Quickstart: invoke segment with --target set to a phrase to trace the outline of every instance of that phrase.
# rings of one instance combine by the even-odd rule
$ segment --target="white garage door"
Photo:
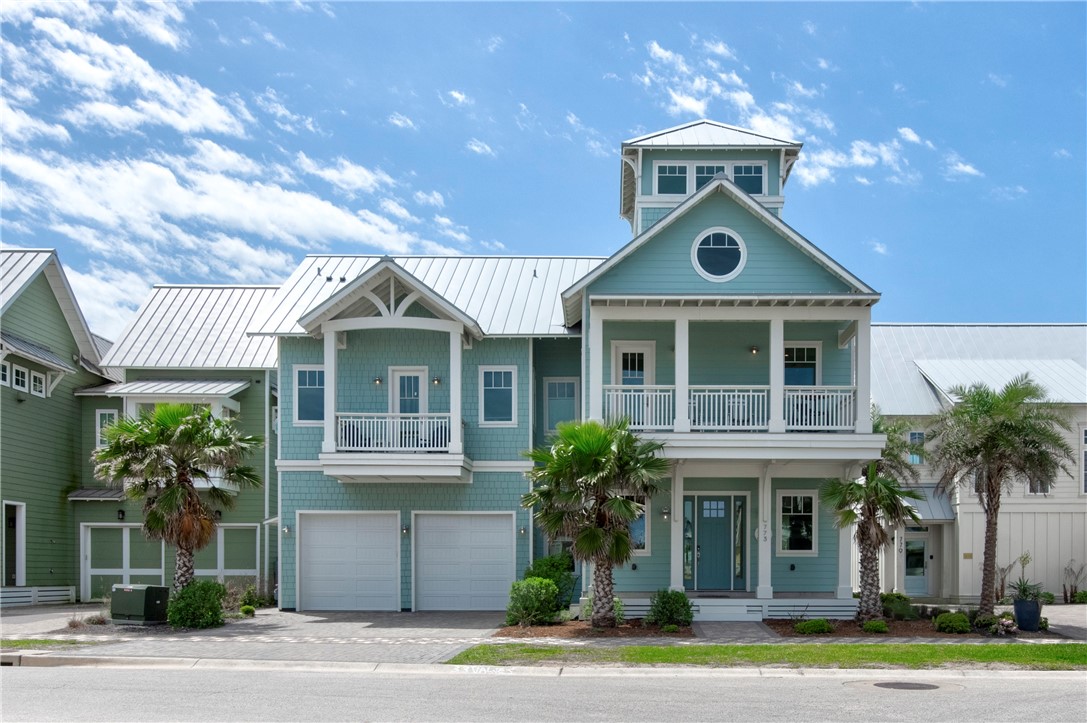
[[[420,513],[415,516],[415,610],[504,610],[507,606],[510,587],[514,579],[514,523],[512,514],[456,514]]]
[[[353,513],[349,514],[300,514],[299,537],[300,610],[400,610],[400,534],[398,513]]]

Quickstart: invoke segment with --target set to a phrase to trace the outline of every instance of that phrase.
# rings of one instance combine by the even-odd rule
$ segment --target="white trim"
[[[478,426],[482,428],[516,428],[518,424],[517,390],[518,386],[518,369],[516,365],[480,365],[478,369]],[[484,417],[485,388],[484,383],[484,372],[511,372],[511,420],[497,420],[487,421]]]
[[[11,387],[11,363],[7,361],[0,362],[0,386]]]
[[[16,535],[14,556],[15,560],[15,586],[21,587],[26,585],[26,503],[4,500],[2,502],[5,532],[6,539],[7,506],[15,507],[16,523]],[[3,552],[3,569],[6,575],[7,565],[7,556],[10,552],[5,545]],[[9,581],[4,580],[0,585],[7,586]]]
[[[103,425],[103,416],[109,415],[113,415],[113,421],[107,423],[111,425],[116,423],[120,416],[120,411],[115,409],[95,409],[95,448],[99,449],[105,446],[102,440],[102,433],[105,425]]]
[[[729,281],[737,277],[744,270],[748,258],[748,254],[744,240],[737,232],[727,227],[715,226],[706,229],[697,234],[692,244],[690,253],[692,266],[699,276],[713,283],[721,283]],[[739,261],[733,270],[722,276],[713,275],[703,268],[698,259],[698,252],[703,241],[713,234],[723,234],[734,240],[738,245],[740,253]]]
[[[920,441],[923,451],[927,438],[927,434],[925,430],[910,429],[907,433],[907,443],[914,444],[913,439],[914,435],[920,435]],[[922,466],[926,465],[926,459],[924,451],[919,455],[909,454],[908,459],[909,463],[914,466]],[[913,461],[916,455],[917,461]]]
[[[130,531],[142,528],[142,523],[98,522],[94,523],[80,523],[79,543],[80,551],[80,600],[87,603],[90,599],[91,557],[92,553],[91,534],[92,529],[118,529]],[[166,543],[160,540],[160,553],[159,568],[131,568],[131,546],[129,532],[122,532],[121,568],[94,568],[93,575],[118,575],[122,577],[121,584],[130,584],[132,575],[150,575],[159,574],[161,586],[166,586]]]
[[[655,350],[656,342],[652,340],[611,340],[611,384],[616,385],[622,384],[621,374],[617,374],[620,368],[621,354],[626,353],[643,353],[645,357],[644,361],[645,385],[655,385]],[[602,319],[595,319],[595,321],[603,326]]]
[[[216,526],[216,569],[199,568],[195,567],[195,551],[194,555],[194,576],[205,576],[214,575],[219,582],[225,582],[226,576],[247,576],[251,575],[255,578],[259,578],[260,572],[260,555],[261,523],[226,523],[218,522]],[[225,564],[225,529],[255,529],[254,568],[227,568]]]
[[[735,166],[758,166],[762,168],[763,187],[761,192],[747,194],[753,196],[760,197],[767,196],[768,186],[769,162],[764,160],[685,160],[681,161],[669,160],[654,160],[652,167],[652,194],[641,197],[656,202],[687,196],[700,190],[697,186],[697,166],[705,166],[724,167],[724,172],[729,180],[735,183]],[[659,193],[659,176],[658,169],[664,166],[686,166],[686,189],[684,193],[668,194]],[[713,181],[712,177],[705,185],[710,185]]]
[[[1087,496],[1087,425],[1079,425],[1079,432],[1080,450],[1079,461],[1079,476],[1077,480],[1078,493],[1080,497]]]
[[[679,499],[679,504],[672,507],[672,520],[680,526],[680,545],[679,556],[680,568],[679,573],[680,585],[679,589],[684,590],[682,572],[682,524],[684,520],[684,510],[683,505],[686,497],[698,498],[703,496],[710,497],[743,497],[745,506],[745,518],[744,523],[746,527],[744,536],[745,554],[745,592],[751,592],[752,588],[751,561],[751,541],[755,540],[757,545],[758,531],[751,528],[751,518],[752,512],[751,499],[752,493],[748,491],[722,490],[688,490],[685,483],[686,477],[683,477],[684,482]],[[697,556],[693,570],[693,591],[699,591],[697,584]],[[697,523],[693,523],[693,540],[697,543]],[[731,576],[730,585],[734,582],[735,576]],[[693,513],[698,514],[697,503]],[[692,479],[698,479],[698,475],[692,475]]]
[[[775,552],[775,557],[819,557],[818,541],[819,519],[819,490],[815,489],[799,490],[792,490],[778,489],[776,496],[776,504],[774,510],[775,519],[777,530]],[[782,499],[787,496],[812,497],[812,550],[786,550],[782,548],[782,542],[785,536],[785,530],[782,521]]]
[[[11,388],[17,391],[28,392],[29,390],[29,371],[27,368],[12,364],[12,371]],[[23,381],[21,387],[18,383],[17,378],[21,373]]]
[[[416,559],[416,551],[417,517],[428,515],[459,516],[472,515],[509,515],[511,525],[510,530],[512,546],[512,557],[511,580],[517,580],[516,572],[518,555],[517,538],[517,521],[518,511],[508,511],[502,510],[488,511],[413,510],[410,512],[411,588],[411,610],[416,612],[417,608],[416,600],[418,588],[418,581]],[[532,528],[529,524],[527,534],[532,535]]]
[[[814,386],[818,386],[822,385],[822,362],[823,356],[822,341],[794,341],[785,339],[783,342],[783,353],[781,359],[782,368],[784,369],[784,353],[786,349],[807,348],[814,348],[816,351],[816,361]],[[794,386],[786,383],[785,386]]]
[[[328,413],[327,409],[323,409],[323,414],[320,419],[312,420],[300,420],[298,414],[299,407],[298,398],[298,371],[319,371],[325,374],[325,366],[322,364],[296,364],[291,366],[291,371],[292,379],[291,383],[293,404],[292,405],[292,420],[293,426],[308,427],[319,427],[325,425],[325,417]],[[322,386],[322,399],[324,399],[324,389],[328,382],[327,375]]]
[[[528,461],[500,460],[483,460],[481,461],[473,461],[472,466],[473,472],[499,473],[499,472],[522,473],[532,470],[533,464]]]
[[[31,370],[30,375],[30,393],[34,396],[45,398],[46,396],[46,376],[40,372]]]
[[[388,366],[387,370],[388,388],[388,410],[390,414],[401,414],[399,407],[399,378],[415,376],[419,377],[419,414],[427,414],[429,410],[428,401],[428,388],[430,383],[429,370],[428,366]]]
[[[544,414],[543,425],[545,433],[554,431],[556,429],[548,424],[549,420],[549,407],[550,403],[549,388],[549,383],[572,383],[574,386],[574,405],[575,417],[573,421],[578,421],[581,417],[581,408],[580,379],[575,376],[563,376],[559,377],[543,377],[543,396],[544,400],[543,409]]]
[[[637,502],[638,497],[643,499],[643,511],[642,516],[645,522],[645,548],[640,550],[632,548],[632,556],[637,557],[644,557],[651,556],[652,552],[651,536],[652,520],[652,501],[651,496],[629,494],[622,497],[630,498]]]
[[[339,319],[323,322],[320,327],[323,333],[375,329],[410,329],[447,332],[452,331],[460,332],[465,329],[466,325],[458,321],[451,321],[421,317],[363,317],[355,318]]]

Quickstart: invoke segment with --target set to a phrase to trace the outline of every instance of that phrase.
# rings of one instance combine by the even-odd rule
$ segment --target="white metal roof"
[[[939,493],[935,487],[925,486],[918,489],[926,498],[922,500],[907,500],[908,504],[913,507],[923,522],[952,521],[956,519],[950,498],[945,494]]]
[[[917,362],[930,363],[941,360],[953,360],[958,371],[969,371],[970,366],[962,363],[971,360],[984,363],[990,370],[999,367],[1029,373],[1040,382],[1040,375],[1061,368],[1058,378],[1063,379],[1073,371],[1064,361],[1069,361],[1082,368],[1087,367],[1087,324],[873,324],[872,329],[872,397],[884,414],[895,416],[924,416],[938,413],[942,409],[941,395],[925,377]],[[1045,371],[1031,366],[1036,360],[1046,360]],[[975,379],[959,378],[954,382],[969,385]],[[1080,377],[1080,389],[1087,384],[1087,379]],[[1005,383],[1013,374],[998,383]],[[1080,400],[1087,391],[1080,391]]]
[[[76,369],[72,365],[48,348],[3,330],[0,334],[0,349],[33,361],[60,372],[75,373]]]
[[[156,397],[229,397],[247,388],[251,382],[247,380],[146,380],[106,385],[82,390],[76,393],[77,396],[98,396],[121,397],[143,396]]]
[[[103,366],[125,368],[215,369],[267,369],[277,367],[275,339],[249,336],[246,331],[263,304],[274,296],[278,286],[157,285],[124,332],[103,359]]]
[[[707,119],[701,119],[627,140],[622,144],[624,148],[632,147],[651,148],[668,147],[672,148],[729,147],[760,147],[772,148],[791,147],[800,148],[802,144],[795,141],[775,138],[749,130]]]
[[[1048,398],[1059,403],[1080,404],[1087,403],[1087,369],[1070,359],[940,359],[936,360],[915,360],[916,365],[927,380],[944,393],[957,386],[967,387],[978,382],[997,390],[1018,376],[1029,372],[1032,379],[1046,389]]]
[[[297,321],[383,259],[390,260],[478,323],[484,334],[502,336],[541,336],[566,334],[560,299],[563,290],[601,263],[604,259],[587,257],[433,256],[370,256],[312,255],[306,257],[276,295],[265,304],[264,311],[250,328],[252,334],[301,335],[306,333]]]

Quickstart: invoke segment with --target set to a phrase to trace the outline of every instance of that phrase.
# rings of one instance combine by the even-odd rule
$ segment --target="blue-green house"
[[[634,605],[665,586],[690,592],[701,619],[755,619],[804,611],[849,616],[853,608],[848,531],[838,531],[816,491],[822,479],[854,473],[862,461],[878,456],[884,438],[871,432],[870,403],[870,310],[880,296],[781,219],[784,187],[801,145],[709,121],[699,121],[627,141],[622,147],[621,213],[631,224],[633,239],[608,258],[309,256],[280,288],[249,333],[278,339],[280,426],[278,455],[280,606],[300,610],[449,610],[502,609],[510,586],[531,559],[562,545],[539,536],[519,499],[528,488],[522,451],[541,443],[559,420],[628,418],[639,433],[663,441],[673,472],[665,493],[646,501],[633,562],[616,573],[617,591]]]

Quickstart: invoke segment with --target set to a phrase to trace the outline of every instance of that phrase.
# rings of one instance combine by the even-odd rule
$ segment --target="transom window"
[[[779,491],[778,496],[779,519],[778,542],[778,554],[784,556],[813,556],[818,554],[817,539],[818,501],[816,495],[810,491]]]
[[[516,367],[480,367],[480,426],[516,426],[515,412],[516,408]]]
[[[692,248],[692,264],[701,277],[714,282],[725,282],[738,276],[746,264],[746,247],[741,237],[732,230],[724,228],[711,228],[699,235]]]
[[[917,445],[922,449],[925,442],[925,432],[909,432],[909,441],[910,445]],[[924,454],[923,453],[911,453],[909,456],[909,463],[913,465],[919,465],[924,464]]]
[[[683,195],[687,193],[687,166],[683,165],[664,165],[658,166],[657,173],[657,194],[678,194]]]
[[[310,424],[323,423],[324,415],[324,399],[325,373],[322,367],[312,366],[294,366],[296,384],[295,419],[295,424]]]

